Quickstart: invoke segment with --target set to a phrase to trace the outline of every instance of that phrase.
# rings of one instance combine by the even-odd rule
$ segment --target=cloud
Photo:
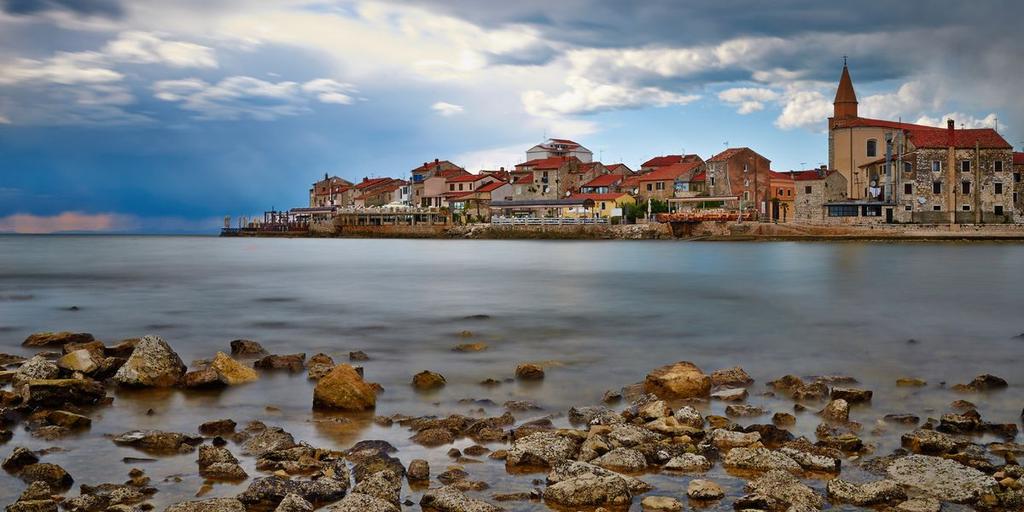
[[[102,16],[116,18],[122,16],[124,10],[117,0],[0,0],[0,5],[3,11],[15,15],[30,15],[52,11],[65,11],[84,16]]]
[[[556,96],[550,96],[541,90],[523,92],[522,101],[527,112],[533,115],[546,117],[570,114],[587,114],[610,110],[634,108],[649,106],[685,105],[699,99],[699,95],[684,95],[667,91],[654,87],[638,87],[621,84],[598,83],[581,76],[572,76],[566,80],[569,90]]]
[[[218,64],[212,48],[188,42],[161,39],[156,33],[138,31],[122,32],[116,40],[108,42],[102,52],[114,61],[119,62],[142,64],[155,64],[159,63],[178,68],[217,68]]]
[[[826,120],[832,113],[833,106],[831,101],[818,91],[798,91],[788,95],[781,113],[775,121],[775,125],[780,128],[786,130],[798,128],[820,127],[820,131],[826,129]]]
[[[164,101],[179,103],[182,109],[193,112],[196,118],[202,120],[236,120],[249,119],[267,121],[286,116],[294,116],[310,112],[310,97],[324,103],[351,104],[352,98],[341,91],[354,91],[353,86],[328,79],[317,79],[301,84],[289,81],[271,82],[247,76],[227,77],[214,85],[196,78],[160,81],[153,85],[155,97]]]
[[[446,117],[450,117],[461,113],[465,110],[462,106],[446,102],[441,101],[433,104],[430,108],[440,115]]]
[[[0,85],[8,85],[26,82],[37,82],[69,85],[117,82],[123,79],[124,75],[109,68],[109,64],[101,53],[93,52],[59,52],[53,56],[45,60],[25,59],[17,59],[0,67]]]
[[[28,214],[13,214],[0,218],[0,232],[26,234],[39,234],[69,232],[106,232],[123,230],[129,228],[132,224],[130,217],[110,213],[92,214],[70,211],[55,215],[47,216]]]
[[[923,115],[917,119],[914,123],[928,126],[933,126],[943,128],[947,126],[947,120],[953,119],[958,128],[962,126],[969,129],[984,128],[998,128],[1002,130],[1008,129],[1005,125],[1000,123],[996,113],[991,113],[981,118],[972,115],[956,112],[950,112],[943,116],[933,117]]]
[[[764,109],[764,103],[777,100],[780,96],[777,92],[770,89],[762,88],[732,88],[720,92],[718,96],[720,100],[737,107],[740,114],[747,114]]]

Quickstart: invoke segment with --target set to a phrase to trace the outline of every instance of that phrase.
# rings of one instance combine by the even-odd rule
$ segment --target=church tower
[[[833,119],[849,119],[858,117],[858,103],[850,75],[844,57],[844,65],[834,101],[834,110]]]

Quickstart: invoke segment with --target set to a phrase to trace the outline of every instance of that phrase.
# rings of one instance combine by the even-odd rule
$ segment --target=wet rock
[[[725,408],[725,414],[730,417],[755,417],[770,413],[762,408],[757,406],[743,405],[730,405]]]
[[[701,430],[681,423],[674,417],[664,417],[650,422],[644,425],[645,428],[651,431],[670,436],[694,435],[702,431]]]
[[[401,476],[387,470],[383,470],[372,474],[358,482],[351,492],[371,496],[392,504],[397,508],[400,500],[400,494],[402,487]]]
[[[673,412],[670,406],[665,401],[659,400],[654,400],[640,406],[636,410],[636,416],[648,421],[664,418],[672,416]]]
[[[199,447],[199,455],[197,461],[199,468],[199,474],[205,478],[224,480],[244,480],[249,476],[227,448],[203,445]]]
[[[17,476],[26,483],[30,483],[38,481],[44,482],[53,489],[63,490],[68,488],[73,484],[73,479],[68,472],[58,465],[49,463],[34,463],[23,467]]]
[[[697,429],[702,429],[704,425],[705,420],[698,410],[691,406],[683,406],[676,410],[673,417],[682,424]]]
[[[40,500],[20,500],[7,506],[4,512],[58,512],[58,507],[57,502],[51,499],[44,499]]]
[[[0,467],[9,472],[15,473],[27,466],[39,462],[39,458],[36,454],[24,447],[16,447],[3,461]]]
[[[287,494],[281,501],[275,509],[274,512],[312,512],[314,509],[310,503],[297,494]]]
[[[183,375],[180,382],[181,386],[191,389],[203,389],[208,388],[221,387],[225,385],[220,379],[216,371],[211,368],[207,367],[201,369],[187,372]]]
[[[742,447],[747,447],[759,442],[761,439],[760,433],[756,432],[747,433],[727,430],[723,429],[713,429],[709,437],[709,442],[716,448],[723,451],[727,451],[733,448]]]
[[[821,382],[816,381],[811,383],[803,385],[791,391],[791,396],[794,400],[801,401],[818,401],[823,400],[829,397],[829,389],[827,385]]]
[[[60,373],[60,369],[56,363],[40,355],[36,355],[26,361],[15,371],[14,378],[15,382],[22,382],[30,380],[42,380],[57,379]]]
[[[956,503],[974,503],[984,495],[993,494],[998,485],[995,479],[977,470],[947,459],[925,455],[912,455],[895,460],[888,466],[887,473],[891,479],[902,485],[913,488],[927,496]]]
[[[164,512],[245,512],[246,510],[242,502],[234,498],[212,498],[214,499],[199,500],[176,503],[167,508]]]
[[[842,399],[849,403],[859,403],[870,402],[873,394],[873,391],[850,387],[833,387],[831,391],[831,395],[832,400],[837,400]]]
[[[156,491],[154,488],[142,489],[120,484],[102,484],[95,486],[82,484],[79,496],[65,500],[62,504],[62,508],[71,512],[89,512],[105,510],[118,510],[124,508],[132,509],[131,505],[137,504],[147,499],[148,495]]]
[[[230,419],[219,419],[202,423],[198,428],[199,433],[206,436],[224,436],[234,433],[236,425],[236,422]]]
[[[824,505],[824,498],[791,474],[785,471],[776,470],[768,472],[747,484],[747,490],[760,495],[766,496],[775,501],[789,506],[791,510],[821,509]]]
[[[401,509],[396,505],[376,497],[360,493],[352,493],[345,497],[330,508],[330,512],[400,512]]]
[[[938,455],[954,453],[959,451],[969,444],[967,441],[933,430],[919,429],[901,435],[901,442],[903,447],[914,453],[930,455]]]
[[[429,447],[435,447],[452,443],[455,439],[454,435],[450,430],[443,428],[428,428],[420,431],[410,438],[414,442],[421,445]]]
[[[725,495],[724,491],[719,485],[712,481],[704,479],[695,479],[690,481],[687,487],[687,494],[691,499],[700,500],[717,500],[723,498]]]
[[[641,509],[645,512],[678,512],[683,510],[683,504],[674,498],[665,496],[646,496],[641,502]]]
[[[158,454],[187,453],[194,451],[196,446],[202,443],[203,438],[186,434],[153,430],[136,430],[123,433],[113,438],[113,442],[120,445],[130,446],[145,452]]]
[[[887,414],[883,417],[883,421],[890,423],[894,423],[906,425],[917,425],[921,419],[917,415],[904,413],[898,413],[896,414]]]
[[[578,448],[575,442],[568,438],[552,432],[536,432],[514,442],[512,446],[507,452],[506,465],[511,467],[520,466],[528,466],[551,467],[575,457]]]
[[[578,407],[574,406],[569,409],[568,416],[570,423],[577,424],[591,424],[600,417],[617,416],[617,413],[607,407],[601,406],[582,406]]]
[[[120,341],[118,344],[105,348],[104,352],[106,356],[110,357],[125,358],[129,357],[140,340],[140,338],[129,338]]]
[[[708,396],[711,386],[711,378],[705,374],[695,364],[685,361],[681,361],[676,363],[664,366],[656,369],[646,376],[644,383],[644,392],[652,393],[661,398],[672,399],[681,399]]]
[[[368,477],[376,473],[383,471],[388,471],[397,475],[404,476],[406,471],[400,460],[387,454],[386,452],[376,449],[366,449],[355,452],[351,451],[346,452],[346,457],[353,465],[353,473],[356,481],[359,482]]]
[[[958,384],[952,387],[955,391],[988,391],[1007,388],[1008,384],[1006,380],[990,374],[984,374],[976,377],[968,384]]]
[[[277,355],[268,355],[259,359],[254,362],[254,367],[258,369],[271,370],[286,370],[290,372],[295,373],[303,371],[305,367],[306,353],[295,353],[297,354]]]
[[[374,409],[376,401],[376,391],[371,385],[365,382],[352,366],[346,364],[342,364],[337,366],[326,375],[318,381],[314,390],[313,405],[314,409],[333,409],[353,411],[360,411]]]
[[[255,479],[244,492],[238,495],[237,499],[249,508],[275,507],[289,494],[295,494],[314,505],[334,502],[342,498],[348,489],[348,480],[325,477],[309,480],[286,479],[276,476]]]
[[[62,410],[50,411],[46,416],[46,420],[53,425],[69,429],[82,429],[91,427],[91,419],[85,416],[67,411]]]
[[[827,482],[827,493],[830,499],[859,506],[871,506],[901,502],[907,498],[907,494],[899,484],[890,480],[882,480],[861,484],[846,481],[840,478],[835,478]]]
[[[230,342],[230,351],[232,355],[241,356],[262,356],[267,354],[267,352],[260,343],[252,340],[238,339]]]
[[[518,365],[515,371],[516,378],[523,380],[540,380],[544,378],[545,373],[542,367],[536,364],[528,363],[524,363],[519,365]]]
[[[46,440],[54,440],[59,439],[68,435],[71,433],[71,429],[54,425],[45,425],[37,427],[31,429],[30,432],[33,437]]]
[[[156,336],[147,335],[140,339],[129,358],[118,370],[114,376],[114,381],[123,386],[144,387],[170,387],[176,385],[185,372],[186,367],[180,358],[165,341]]]
[[[663,466],[664,470],[684,472],[703,472],[711,469],[712,464],[705,456],[689,453],[685,453],[672,458]]]
[[[838,473],[841,468],[841,452],[837,450],[814,445],[805,439],[802,438],[785,444],[778,451],[794,460],[806,471],[830,473]]]
[[[617,403],[622,400],[622,394],[620,391],[612,390],[608,390],[603,394],[602,398],[602,402],[606,404],[612,404]]]
[[[318,353],[311,357],[306,363],[307,373],[307,377],[311,380],[318,380],[331,371],[336,365],[332,357],[322,353]]]
[[[457,345],[451,349],[456,352],[478,352],[488,349],[488,344],[481,342],[474,343],[466,343]]]
[[[22,346],[36,348],[42,348],[61,347],[70,343],[87,343],[94,340],[93,335],[88,333],[77,333],[62,331],[60,332],[43,332],[35,333],[29,336],[23,341]]]
[[[753,383],[754,379],[742,368],[737,366],[737,367],[716,370],[711,373],[711,385],[714,387],[746,387]]]
[[[19,501],[40,500],[47,500],[51,499],[54,492],[48,484],[42,481],[35,481],[28,485],[28,486],[18,498]]]
[[[840,423],[845,423],[849,421],[849,414],[850,410],[848,402],[844,399],[840,398],[831,400],[820,413],[825,420]]]
[[[218,351],[210,365],[210,368],[215,371],[218,377],[219,381],[226,385],[231,386],[245,383],[257,380],[258,376],[257,372],[251,368],[243,365],[226,354]]]
[[[725,467],[734,469],[756,471],[763,471],[782,470],[792,472],[799,472],[803,468],[795,461],[783,453],[772,451],[766,448],[757,447],[753,448],[739,447],[729,451],[726,455],[723,463]]]
[[[710,397],[715,400],[727,401],[732,402],[745,400],[748,396],[748,391],[744,388],[728,388],[711,393]]]
[[[410,482],[419,482],[428,481],[430,478],[430,469],[428,461],[421,459],[414,459],[409,464],[406,476]]]
[[[760,434],[762,443],[769,447],[774,447],[793,440],[794,438],[793,434],[786,430],[771,424],[750,424],[742,430],[747,433],[756,432]]]
[[[589,473],[567,479],[546,487],[543,494],[545,501],[564,507],[593,507],[602,506],[619,508],[628,506],[632,500],[632,496],[625,481],[620,477],[613,475],[599,476]]]
[[[413,376],[412,385],[415,389],[423,391],[437,389],[438,389],[446,385],[446,380],[444,376],[438,373],[430,371],[423,371]]]
[[[290,433],[279,427],[266,425],[261,422],[251,422],[241,434],[242,455],[261,457],[269,453],[286,450],[296,447],[295,439]]]
[[[613,425],[609,430],[606,436],[611,446],[616,448],[621,447],[633,447],[644,444],[656,442],[661,440],[661,436],[644,428],[635,425],[627,424],[621,424],[619,425]]]
[[[0,353],[0,367],[4,367],[16,364],[23,363],[27,358],[17,355],[10,354],[4,353]]]
[[[614,471],[620,472],[633,473],[643,471],[647,466],[647,462],[643,454],[637,450],[628,448],[616,448],[592,461],[592,464]]]
[[[29,380],[23,384],[21,391],[25,403],[35,407],[53,408],[62,406],[66,404],[83,405],[93,405],[106,398],[106,389],[101,383],[86,379],[53,379],[51,380]]]
[[[939,500],[932,498],[915,498],[902,502],[893,509],[898,512],[940,512],[941,507],[941,503]]]
[[[777,390],[784,391],[792,391],[805,385],[804,382],[800,377],[793,375],[786,375],[778,379],[768,382],[769,386]]]
[[[80,372],[86,374],[91,374],[99,368],[99,364],[95,361],[91,352],[85,349],[79,349],[66,354],[57,360],[57,366],[71,372]]]
[[[924,379],[905,377],[896,379],[896,385],[902,387],[923,387],[927,385],[927,383]]]
[[[568,461],[557,465],[551,469],[547,476],[546,480],[548,485],[575,478],[584,475],[589,474],[601,477],[610,476],[614,476],[622,479],[631,493],[635,495],[644,493],[654,489],[651,485],[637,478],[617,473],[611,470],[600,467],[589,463],[577,461]]]
[[[430,489],[424,493],[419,503],[422,508],[434,512],[498,512],[503,509],[479,499],[469,497],[453,486],[445,486],[445,487]]]

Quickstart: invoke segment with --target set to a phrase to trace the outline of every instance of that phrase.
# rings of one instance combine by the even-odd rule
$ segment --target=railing
[[[608,224],[608,218],[566,218],[562,217],[554,218],[526,217],[491,217],[491,225],[595,225]]]

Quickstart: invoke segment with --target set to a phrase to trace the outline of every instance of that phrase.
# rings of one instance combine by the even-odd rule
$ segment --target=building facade
[[[309,190],[309,207],[313,208],[329,206],[342,206],[346,205],[345,199],[346,193],[353,185],[350,181],[344,179],[336,176],[328,176],[325,172],[324,179],[315,182]]]
[[[536,160],[542,160],[552,158],[564,158],[573,157],[584,163],[590,163],[593,159],[592,152],[578,143],[565,139],[550,139],[540,144],[534,146],[527,150],[526,155],[527,161]]]
[[[740,208],[745,211],[756,211],[762,216],[767,215],[769,197],[771,161],[749,148],[741,147],[727,149],[707,160],[707,187],[710,195],[720,197],[735,197],[739,200]]]
[[[790,173],[793,179],[795,191],[794,212],[794,222],[814,224],[825,224],[826,210],[826,204],[842,202],[847,199],[847,187],[846,178],[838,171],[821,168],[816,170],[802,171]]]

